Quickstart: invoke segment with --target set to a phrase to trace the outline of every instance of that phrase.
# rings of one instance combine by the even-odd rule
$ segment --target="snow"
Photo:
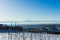
[[[54,34],[41,33],[32,33],[24,32],[26,33],[20,32],[16,33],[0,33],[0,40],[60,40],[60,35]]]

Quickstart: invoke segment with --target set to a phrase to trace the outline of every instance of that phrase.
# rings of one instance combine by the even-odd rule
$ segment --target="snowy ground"
[[[0,40],[60,40],[60,35],[51,34],[41,33],[0,33]]]

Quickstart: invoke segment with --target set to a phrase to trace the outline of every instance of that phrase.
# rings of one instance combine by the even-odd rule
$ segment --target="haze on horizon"
[[[48,21],[60,21],[60,0],[0,0],[0,21],[18,21],[31,20],[35,20]]]

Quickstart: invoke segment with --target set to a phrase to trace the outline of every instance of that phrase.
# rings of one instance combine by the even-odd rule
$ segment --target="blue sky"
[[[18,21],[31,20],[40,20],[43,21],[41,20],[46,21],[60,21],[60,1],[58,0],[0,0],[0,21]]]

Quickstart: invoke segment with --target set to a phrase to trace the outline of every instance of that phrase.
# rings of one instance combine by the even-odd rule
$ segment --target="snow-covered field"
[[[22,33],[0,33],[0,40],[60,40],[60,35],[53,34],[41,33],[26,33],[28,32],[24,33],[20,32]]]

